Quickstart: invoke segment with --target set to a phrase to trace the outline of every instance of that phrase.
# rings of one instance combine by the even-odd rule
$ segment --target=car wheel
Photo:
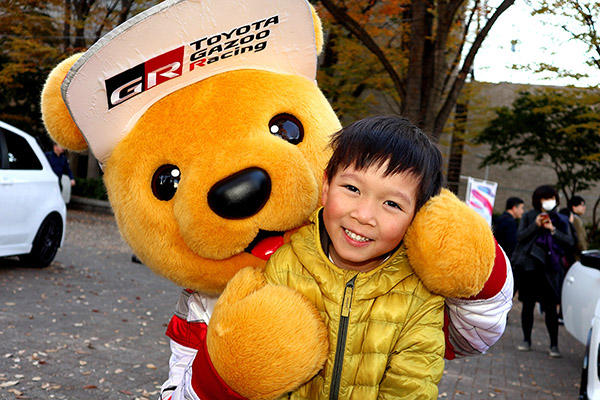
[[[578,400],[588,400],[587,389],[589,369],[589,356],[591,344],[592,329],[590,328],[588,335],[586,346],[586,349],[583,362],[581,379],[580,386],[580,391],[579,395]]]
[[[50,214],[45,218],[37,232],[33,242],[31,252],[28,254],[20,256],[21,261],[32,266],[43,268],[48,267],[55,257],[61,241],[63,229],[62,220],[58,214]]]

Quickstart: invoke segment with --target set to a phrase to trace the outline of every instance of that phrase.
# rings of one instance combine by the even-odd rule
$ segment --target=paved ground
[[[55,261],[50,267],[41,270],[22,266],[14,259],[0,260],[0,399],[74,399],[79,400],[154,399],[167,372],[168,345],[164,332],[180,290],[142,266],[130,262],[131,252],[119,236],[112,216],[69,210],[66,240]],[[449,361],[440,386],[440,399],[573,399],[577,397],[584,346],[577,342],[561,327],[559,342],[563,359],[550,359],[547,355],[547,339],[541,317],[536,315],[533,339],[533,351],[525,354],[514,350],[521,339],[518,304],[509,316],[507,332],[501,340],[487,355],[461,360]]]
[[[180,291],[172,284],[149,271],[146,267],[130,262],[131,252],[119,236],[113,217],[69,210],[65,243],[51,266],[41,270],[19,266],[15,260],[3,260],[0,264],[0,399],[72,399],[77,400],[156,399],[157,389],[166,377],[169,353],[168,343],[164,333]]]
[[[444,376],[439,386],[439,398],[448,399],[494,399],[511,400],[515,399],[532,400],[577,399],[585,346],[577,341],[561,326],[559,330],[559,347],[563,357],[559,359],[552,359],[548,355],[549,340],[542,317],[536,310],[532,339],[532,352],[520,352],[515,349],[523,339],[520,321],[520,303],[516,302],[509,316],[507,330],[498,343],[485,355],[459,360],[447,361]]]

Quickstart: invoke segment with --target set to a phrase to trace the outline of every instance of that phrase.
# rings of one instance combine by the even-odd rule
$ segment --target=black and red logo
[[[225,60],[231,57],[241,56],[245,53],[258,53],[265,49],[271,36],[271,30],[274,26],[279,24],[279,15],[268,17],[241,26],[235,27],[228,31],[206,36],[188,43],[191,54],[188,59],[189,71],[183,69],[185,46],[182,46],[139,64],[106,80],[105,82],[108,105],[108,110],[162,83],[180,76],[185,72],[197,71],[211,64]]]
[[[175,49],[146,61],[138,65],[110,78],[105,81],[108,104],[108,110],[128,100],[139,94],[171,79],[181,76],[183,68],[184,46]]]

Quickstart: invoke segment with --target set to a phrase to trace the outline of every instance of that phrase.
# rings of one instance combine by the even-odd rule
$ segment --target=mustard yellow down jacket
[[[413,272],[407,260],[405,249],[402,245],[389,259],[375,269],[366,273],[340,269],[328,260],[321,244],[320,209],[311,217],[311,223],[292,235],[290,243],[283,246],[270,258],[265,271],[268,282],[294,288],[306,296],[316,305],[329,330],[329,356],[323,369],[310,381],[288,396],[292,399],[368,400],[373,399],[436,399],[444,365],[443,298],[429,292]]]

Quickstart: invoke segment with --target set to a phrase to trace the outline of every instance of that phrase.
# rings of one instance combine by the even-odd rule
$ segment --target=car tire
[[[33,241],[31,252],[28,254],[19,256],[20,260],[24,263],[34,267],[43,268],[48,267],[55,257],[61,241],[63,229],[63,225],[61,217],[58,214],[54,213],[49,215],[44,219],[37,232]]]

